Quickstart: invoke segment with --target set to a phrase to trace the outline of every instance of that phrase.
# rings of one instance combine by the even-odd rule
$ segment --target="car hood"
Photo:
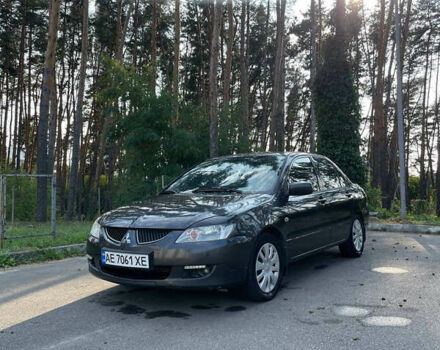
[[[199,221],[212,217],[225,216],[233,216],[254,208],[272,199],[272,195],[264,194],[224,194],[220,195],[206,194],[172,194],[168,195],[160,195],[140,204],[119,208],[105,214],[101,217],[100,224],[104,226],[136,228],[150,228],[185,229]]]

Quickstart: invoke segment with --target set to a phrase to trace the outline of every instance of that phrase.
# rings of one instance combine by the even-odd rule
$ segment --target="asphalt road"
[[[340,257],[336,248],[291,265],[281,291],[273,301],[265,303],[253,303],[242,300],[224,291],[197,292],[165,290],[139,290],[122,287],[96,279],[88,273],[85,257],[0,271],[0,349],[211,349],[440,349],[440,236],[377,232],[369,232],[365,254],[359,259],[347,259]],[[390,267],[399,268],[401,273],[387,273]]]

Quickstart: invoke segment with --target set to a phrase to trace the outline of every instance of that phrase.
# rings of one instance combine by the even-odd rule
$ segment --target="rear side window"
[[[295,159],[292,163],[289,174],[289,183],[300,182],[310,182],[314,191],[319,191],[319,186],[317,177],[312,163],[309,157],[300,157]]]
[[[317,157],[315,159],[316,163],[319,173],[323,189],[324,190],[333,189],[347,186],[346,185],[346,181],[337,169],[331,162],[324,158]]]

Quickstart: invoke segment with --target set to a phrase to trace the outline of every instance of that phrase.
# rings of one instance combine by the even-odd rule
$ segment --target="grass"
[[[60,246],[78,243],[85,243],[92,224],[92,222],[84,221],[74,221],[70,222],[66,221],[57,222],[56,237],[49,236],[18,239],[7,239],[4,243],[4,248],[0,250],[0,254],[19,251],[30,250]],[[52,232],[50,223],[42,223],[28,222],[26,223],[16,223],[14,226],[8,225],[6,232],[6,236],[22,236],[39,234]]]
[[[403,222],[400,217],[400,213],[392,211],[380,212],[379,210],[377,218],[378,218],[380,222],[387,223],[403,223],[421,225],[440,225],[440,218],[433,214],[417,214],[409,212],[407,215],[407,219]]]

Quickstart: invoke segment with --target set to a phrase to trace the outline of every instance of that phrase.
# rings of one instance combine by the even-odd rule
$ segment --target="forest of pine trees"
[[[367,189],[373,210],[392,210],[397,207],[399,178],[397,142],[395,37],[394,30],[395,0],[254,0],[0,0],[0,173],[56,173],[58,216],[70,219],[97,216],[98,196],[103,210],[144,198],[160,190],[162,175],[168,181],[193,165],[210,157],[243,152],[274,151],[315,151],[329,156],[352,178]],[[401,48],[403,83],[403,106],[406,173],[410,209],[440,214],[440,0],[399,0],[402,33]],[[42,178],[30,188],[22,185],[23,196],[38,196],[33,209],[18,215],[25,219],[46,220],[48,199],[47,180]]]

